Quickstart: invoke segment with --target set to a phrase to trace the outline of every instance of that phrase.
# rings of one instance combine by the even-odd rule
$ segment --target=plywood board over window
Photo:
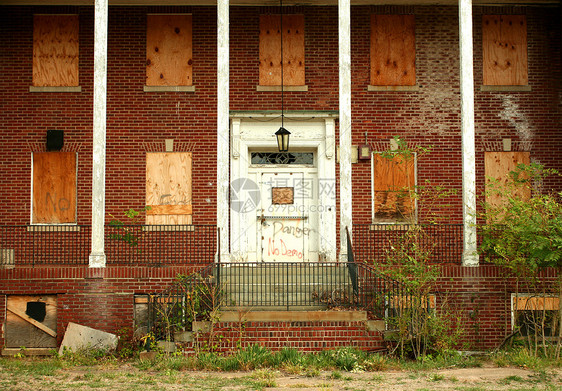
[[[283,32],[281,35],[281,15],[260,15],[259,71],[259,84],[262,86],[281,86],[281,41],[283,46],[283,85],[288,86],[301,86],[305,85],[305,52],[304,29],[304,15],[289,14],[283,16],[282,24],[283,28]]]
[[[415,182],[415,157],[407,158],[401,155],[396,155],[393,157],[387,157],[375,152],[373,155],[373,168],[374,212],[375,222],[382,223],[398,223],[402,222],[409,223],[414,222],[415,216],[415,200],[411,195],[411,191],[414,190]]]
[[[19,348],[23,346],[27,348],[53,348],[57,347],[57,296],[49,295],[51,296],[8,296],[7,301],[5,339],[7,348]]]
[[[528,85],[527,35],[527,24],[525,15],[483,15],[482,22],[483,52],[483,85]]]
[[[34,15],[33,44],[33,75],[32,80],[33,86],[42,87],[79,86],[79,15]]]
[[[76,223],[77,156],[75,152],[42,152],[40,153],[33,153],[32,162],[33,167],[32,186],[32,223],[37,224],[51,224]]]
[[[499,207],[506,203],[502,188],[508,184],[511,180],[510,172],[515,171],[518,165],[522,164],[526,165],[530,164],[530,152],[485,152],[485,159],[486,195],[486,204],[494,208]],[[531,189],[527,186],[522,186],[514,188],[510,187],[508,191],[510,195],[524,200],[530,198],[531,194]],[[491,191],[492,183],[496,183],[495,188],[501,192]]]
[[[169,153],[147,153],[146,162],[146,205],[151,207],[147,212],[146,224],[161,224],[165,225],[192,224],[192,154],[185,152],[171,152]]]
[[[371,15],[371,85],[378,86],[413,86],[416,84],[415,64],[416,57],[415,50],[415,15]]]
[[[165,15],[147,14],[146,61],[146,86],[193,86],[192,75],[192,16],[184,14]]]

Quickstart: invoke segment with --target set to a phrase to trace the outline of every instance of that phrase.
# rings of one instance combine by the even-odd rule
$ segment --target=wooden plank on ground
[[[33,86],[79,86],[79,15],[34,15],[33,46],[33,73],[32,80]]]
[[[193,85],[192,76],[192,16],[184,14],[166,15],[159,15],[149,14],[147,18],[146,65],[146,86],[189,86]]]
[[[40,153],[33,153],[33,196],[32,223],[50,223],[54,224],[63,223],[76,223],[76,161],[77,157],[75,152],[42,152]]]
[[[384,86],[412,86],[416,84],[415,65],[416,60],[415,43],[415,15],[380,15],[372,14],[371,19],[371,85]]]
[[[483,85],[528,85],[527,35],[527,28],[526,17],[523,15],[483,15],[482,20],[483,68]]]

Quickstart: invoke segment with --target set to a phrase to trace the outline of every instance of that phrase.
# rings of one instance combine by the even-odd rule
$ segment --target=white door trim
[[[319,260],[336,261],[337,248],[336,237],[336,216],[335,119],[330,116],[329,118],[294,118],[288,121],[286,116],[284,126],[291,132],[290,149],[315,150],[319,185],[318,198],[318,244]],[[231,119],[231,158],[230,171],[231,185],[236,181],[250,176],[249,169],[250,165],[249,156],[250,151],[273,149],[277,148],[276,140],[274,136],[275,131],[281,126],[280,118],[267,119],[246,116]],[[231,260],[238,262],[251,261],[258,258],[252,255],[256,250],[256,212],[242,213],[233,209],[231,198],[230,221],[230,248]]]

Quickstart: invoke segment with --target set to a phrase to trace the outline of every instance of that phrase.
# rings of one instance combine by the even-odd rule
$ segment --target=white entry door
[[[303,190],[310,179],[304,172],[296,170],[295,171],[269,172],[261,172],[260,177],[261,202],[257,217],[258,227],[258,250],[261,250],[261,261],[278,262],[297,262],[317,260],[317,255],[315,239],[316,235],[316,213],[310,214],[310,194]]]

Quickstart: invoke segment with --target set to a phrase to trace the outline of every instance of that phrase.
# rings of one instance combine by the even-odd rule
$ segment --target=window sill
[[[407,86],[381,86],[369,85],[368,84],[367,91],[376,92],[416,92],[420,91],[421,87],[419,85]]]
[[[181,231],[194,232],[195,230],[195,226],[193,225],[143,225],[142,230],[146,232],[168,232]]]
[[[413,229],[418,224],[416,223],[394,222],[373,222],[370,226],[370,231],[404,231]]]
[[[66,225],[60,224],[62,225],[51,224],[53,225],[31,225],[27,227],[27,231],[30,232],[80,232],[80,226],[74,225]]]
[[[143,88],[144,93],[145,92],[191,92],[191,93],[195,92],[195,86],[146,86],[146,84]]]
[[[256,91],[261,92],[281,92],[282,90],[285,92],[306,92],[308,91],[308,87],[307,85],[299,86],[283,86],[283,88],[280,86],[265,86],[260,85],[256,86]]]
[[[501,85],[483,85],[479,88],[481,92],[530,92],[533,90],[532,89],[530,85],[521,85],[519,86],[515,85],[511,86],[509,85],[505,86]]]
[[[34,93],[78,93],[82,92],[81,86],[29,86],[29,92]]]

